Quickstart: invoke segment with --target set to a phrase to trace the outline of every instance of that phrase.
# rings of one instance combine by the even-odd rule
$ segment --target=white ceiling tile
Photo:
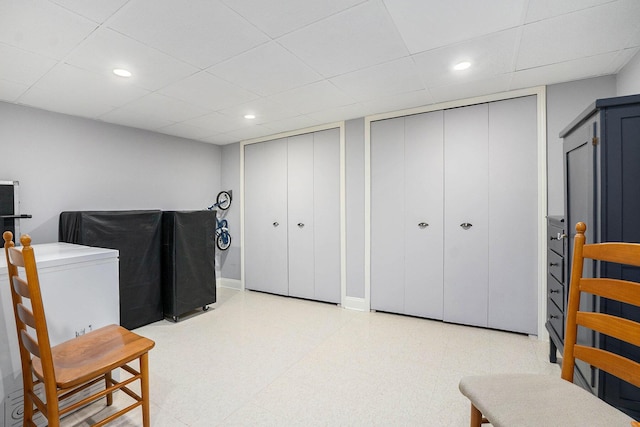
[[[267,36],[221,2],[209,0],[140,0],[127,4],[125,13],[119,13],[107,24],[112,28],[148,45],[203,69],[268,41]]]
[[[235,137],[230,135],[224,134],[219,134],[211,136],[200,139],[204,142],[207,142],[212,144],[221,145],[226,145],[238,142],[240,141]]]
[[[603,4],[612,2],[618,0],[564,0],[560,1],[556,0],[529,0],[525,22],[528,23],[561,15],[596,6]]]
[[[207,69],[207,71],[239,86],[264,96],[280,92],[320,80],[322,77],[294,55],[275,42],[271,42],[257,47],[224,62]]]
[[[41,79],[27,92],[18,101],[30,105],[38,105],[42,102],[42,108],[56,110],[56,103],[64,104],[63,113],[74,114],[85,117],[95,117],[104,114],[114,108],[128,103],[145,95],[149,92],[130,84],[114,75],[110,78],[77,68],[70,65],[65,64],[56,67]],[[93,109],[92,104],[97,105]]]
[[[103,23],[129,0],[93,0],[89,1],[83,0],[51,0],[54,2],[97,23]]]
[[[157,129],[158,132],[190,139],[198,139],[207,137],[213,134],[210,130],[204,129],[194,126],[183,123],[177,123],[162,127]]]
[[[217,77],[209,73],[202,71],[183,80],[179,81],[160,90],[160,93],[182,100],[212,111],[218,110],[247,102],[258,98],[259,96],[236,86]]]
[[[383,6],[377,2],[369,1],[298,30],[281,37],[278,42],[296,55],[325,77],[330,77],[389,61],[409,55],[395,26]]]
[[[26,0],[3,0],[0,4],[0,42],[52,58],[61,59],[90,34],[97,27],[95,23],[48,1]]]
[[[390,112],[432,104],[433,100],[431,96],[425,89],[422,90],[397,94],[390,96],[375,99],[361,103],[365,109],[367,115]]]
[[[545,66],[518,71],[514,73],[511,85],[511,89],[516,89],[542,85],[552,84],[593,77],[615,73],[622,65],[630,60],[638,51],[638,49],[629,49],[619,52],[611,52],[590,57],[552,64]]]
[[[511,29],[459,43],[413,55],[416,64],[421,73],[424,84],[428,87],[470,82],[476,80],[482,80],[497,74],[501,74],[513,71],[515,60],[516,45],[519,38],[519,29]],[[462,61],[468,61],[473,64],[469,69],[460,71],[453,70],[453,66]]]
[[[591,56],[635,46],[631,45],[640,21],[640,1],[634,0],[619,0],[619,1],[537,22],[524,26],[517,63],[517,70],[521,70]]]
[[[400,59],[335,77],[329,80],[337,87],[357,101],[364,101],[392,95],[396,93],[401,93],[419,90],[424,88],[421,78],[415,63],[411,58],[406,57]]]
[[[328,81],[322,81],[274,95],[268,98],[275,103],[286,106],[299,114],[305,114],[341,106],[353,104],[355,101]]]
[[[44,56],[25,51],[24,50],[0,44],[0,79],[2,79],[30,86],[56,65],[57,61]]]
[[[436,103],[469,98],[503,92],[508,90],[511,79],[511,73],[493,77],[487,79],[444,86],[428,88],[434,103]]]
[[[158,120],[171,122],[171,123],[183,121],[208,114],[209,110],[194,105],[156,92],[154,92],[133,101],[118,109],[120,111],[141,114],[145,114]]]
[[[234,139],[237,141],[247,140],[261,137],[270,135],[274,132],[270,129],[261,125],[253,125],[255,126],[250,126],[240,129],[226,133],[227,137]]]
[[[334,0],[312,1],[288,0],[222,0],[228,6],[250,21],[273,38],[277,37],[312,23],[363,2],[365,0]]]
[[[100,120],[107,122],[126,126],[150,129],[155,129],[167,126],[176,122],[164,119],[150,112],[137,110],[133,110],[128,108],[122,107],[111,111],[99,117]]]
[[[271,121],[265,125],[267,127],[273,131],[272,133],[279,133],[298,130],[310,127],[318,124],[316,120],[304,115],[297,116],[281,120]]]
[[[154,49],[110,29],[104,29],[94,32],[86,42],[72,53],[66,60],[67,63],[98,73],[110,76],[114,68],[123,68],[131,71],[133,75],[128,80],[141,87],[151,90],[156,90],[169,84],[198,72],[197,68]]]
[[[208,130],[212,134],[217,134],[224,133],[239,129],[245,126],[247,126],[246,119],[237,117],[235,118],[227,116],[217,112],[213,112],[196,118],[184,121],[185,124]]]
[[[384,0],[385,5],[398,28],[409,50],[412,54],[462,41],[494,32],[518,26],[521,22],[526,0],[503,0],[481,1],[458,0],[436,1],[392,0]]]
[[[13,102],[17,100],[29,87],[29,86],[22,84],[4,80],[0,78],[0,101],[4,101]]]

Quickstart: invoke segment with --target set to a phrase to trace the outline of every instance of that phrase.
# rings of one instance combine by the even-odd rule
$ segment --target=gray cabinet
[[[640,242],[640,226],[637,219],[640,206],[640,95],[630,96],[597,100],[562,131],[565,173],[565,214],[568,239],[568,255],[572,254],[576,223],[580,221],[587,223],[587,243],[615,241]],[[602,371],[584,364],[577,364],[575,381],[593,392],[606,401],[635,417],[640,419],[640,389]],[[600,348],[622,354],[640,362],[640,351],[637,347],[622,344],[612,337],[582,333],[578,330],[578,342],[596,343]],[[598,264],[586,263],[585,276],[593,275],[638,281],[640,277],[640,268],[613,266],[603,263]],[[585,299],[581,304],[636,320],[640,319],[640,313],[636,308],[594,297]],[[570,283],[571,256],[565,256],[566,283]]]
[[[537,333],[537,175],[537,129],[536,96],[532,96],[377,121],[371,124],[371,309],[414,315],[465,324],[529,333]]]
[[[340,236],[340,143],[339,128],[246,145],[244,149],[245,183],[244,193],[245,199],[245,287],[249,289],[316,300],[339,303],[341,299],[340,271],[341,267]]]

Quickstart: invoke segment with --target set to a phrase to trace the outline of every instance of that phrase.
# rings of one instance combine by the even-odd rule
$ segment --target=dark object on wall
[[[161,224],[162,212],[158,210],[137,211],[92,211],[64,212],[60,214],[58,241],[119,250],[120,294],[120,324],[127,329],[133,329],[163,319],[161,277]]]
[[[19,181],[0,181],[0,231],[10,231],[15,236],[20,236],[19,227],[19,220],[22,219],[31,218],[31,215],[23,214],[19,214],[19,195],[18,191],[19,185]]]
[[[216,212],[208,210],[204,211],[166,211],[162,213],[162,282],[164,317],[171,317],[175,322],[182,315],[197,308],[208,309],[208,304],[216,303],[215,252],[215,242]]]
[[[560,135],[564,139],[565,207],[566,229],[572,233],[568,239],[567,254],[572,254],[575,223],[579,221],[587,223],[587,244],[611,241],[640,242],[640,227],[637,220],[640,209],[640,118],[640,95],[614,98],[599,99],[573,121]],[[640,389],[588,365],[576,365],[576,382],[591,390],[604,400],[634,417],[640,419]],[[578,332],[578,342],[596,342],[600,348],[610,350],[640,362],[640,349],[607,336]],[[635,281],[640,281],[640,268],[613,266],[606,263],[590,264],[585,264],[585,275],[604,276]],[[640,310],[619,302],[594,297],[586,302],[588,306],[595,306],[602,312],[619,315],[636,320],[640,320]],[[570,257],[565,256],[565,273],[569,276]],[[564,283],[571,283],[568,276]]]

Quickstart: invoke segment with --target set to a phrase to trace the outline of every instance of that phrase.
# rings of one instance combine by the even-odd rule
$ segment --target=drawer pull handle
[[[552,262],[548,265],[552,267],[556,266],[559,266],[560,264],[556,262]]]
[[[551,294],[556,293],[560,293],[560,290],[558,289],[551,289],[550,292]]]
[[[563,233],[557,233],[557,236],[550,236],[550,239],[551,241],[556,240],[561,240],[567,237],[567,235]]]
[[[424,222],[422,222],[417,225],[422,229],[423,229],[429,226],[429,224]]]
[[[556,315],[550,315],[550,319],[559,319],[560,317]]]
[[[471,228],[472,226],[472,224],[470,223],[465,222],[465,223],[460,224],[460,228],[461,227],[465,230],[467,230]]]

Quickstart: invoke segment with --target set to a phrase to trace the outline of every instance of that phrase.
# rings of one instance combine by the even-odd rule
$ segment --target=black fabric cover
[[[164,211],[162,215],[162,279],[164,315],[175,320],[182,315],[197,308],[202,307],[216,302],[215,253],[215,238],[216,216],[215,211]]]
[[[120,318],[120,324],[127,329],[133,329],[163,319],[161,275],[161,234],[162,212],[158,210],[136,210],[134,211],[93,211],[61,212],[59,224],[59,241],[119,250]]]

